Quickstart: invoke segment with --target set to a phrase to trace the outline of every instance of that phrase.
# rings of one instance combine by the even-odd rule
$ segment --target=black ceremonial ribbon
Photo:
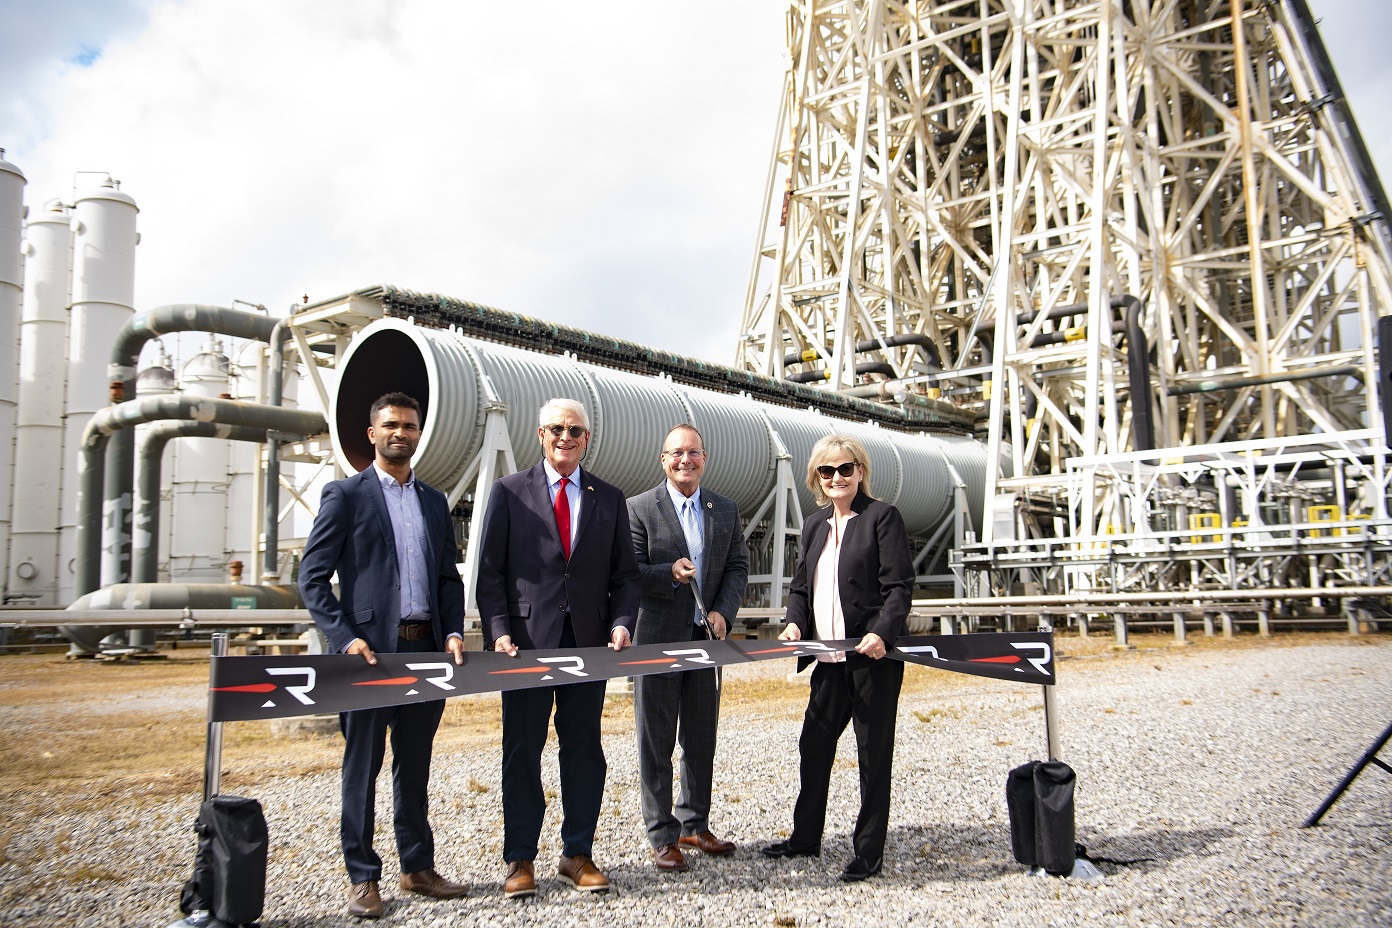
[[[515,658],[494,651],[466,652],[459,666],[448,653],[377,653],[378,664],[370,665],[357,655],[242,656],[212,658],[210,678],[210,721],[219,722],[290,717],[431,701],[449,697],[725,666],[747,662],[851,651],[859,641],[714,640],[632,646],[617,652],[607,647],[519,651]],[[1021,682],[1050,685],[1054,683],[1052,633],[993,633],[968,635],[901,637],[887,657],[952,671]]]

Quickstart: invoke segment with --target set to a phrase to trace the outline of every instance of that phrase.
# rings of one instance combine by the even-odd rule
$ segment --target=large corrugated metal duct
[[[713,491],[732,497],[744,513],[752,513],[775,487],[778,445],[790,452],[795,473],[801,475],[814,442],[833,431],[853,435],[864,442],[871,457],[873,493],[901,509],[911,535],[931,534],[951,512],[955,487],[949,460],[966,484],[974,522],[979,530],[987,464],[984,445],[969,438],[895,432],[862,422],[834,418],[812,409],[793,409],[679,384],[665,377],[634,374],[468,338],[450,330],[421,327],[397,319],[383,319],[360,331],[342,358],[329,426],[339,464],[350,474],[371,464],[373,450],[366,437],[368,407],[378,395],[399,389],[420,400],[425,428],[413,464],[421,479],[448,492],[456,486],[481,448],[490,390],[508,405],[507,428],[519,469],[539,461],[536,412],[549,398],[566,396],[586,403],[593,431],[585,466],[631,495],[654,485],[662,478],[659,456],[662,438],[673,423],[690,422],[702,431],[712,458],[703,483]],[[798,480],[803,512],[813,511],[814,501]]]

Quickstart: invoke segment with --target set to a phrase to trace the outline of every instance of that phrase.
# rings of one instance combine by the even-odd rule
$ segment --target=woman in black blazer
[[[856,439],[832,434],[815,443],[810,456],[806,482],[823,508],[804,522],[798,563],[790,586],[783,640],[860,638],[855,650],[817,657],[799,745],[800,785],[790,838],[761,849],[769,857],[820,856],[830,778],[838,740],[849,722],[853,723],[858,748],[861,802],[853,837],[854,855],[841,874],[844,881],[861,881],[880,872],[887,832],[893,750],[903,662],[884,659],[887,650],[905,630],[914,577],[906,529],[898,509],[869,496],[870,468],[866,450]]]

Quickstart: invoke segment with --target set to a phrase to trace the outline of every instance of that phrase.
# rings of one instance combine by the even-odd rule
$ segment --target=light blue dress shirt
[[[424,519],[413,472],[404,485],[385,472],[374,461],[373,465],[382,487],[393,532],[399,573],[400,617],[401,622],[422,622],[431,619],[426,555],[427,539]]]

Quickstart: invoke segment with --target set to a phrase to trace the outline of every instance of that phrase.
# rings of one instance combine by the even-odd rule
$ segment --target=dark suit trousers
[[[434,868],[434,841],[428,818],[428,784],[433,742],[444,708],[444,700],[340,713],[340,724],[345,740],[342,779],[341,839],[348,876],[353,883],[381,878],[382,860],[373,848],[376,782],[384,760],[387,734],[390,730],[393,757],[394,827],[402,873]],[[399,652],[433,652],[439,650],[431,636],[417,641],[398,641]]]
[[[706,831],[711,803],[719,705],[715,669],[638,676],[634,681],[641,805],[650,845],[654,848],[677,843],[678,837]],[[674,745],[681,743],[681,787],[674,815],[672,794]],[[693,640],[705,640],[704,634],[693,630]]]
[[[873,864],[882,859],[887,834],[898,699],[903,677],[903,662],[886,658],[877,661],[852,653],[844,663],[816,662],[811,681],[811,690],[800,740],[800,789],[794,812],[794,828],[789,840],[796,847],[821,849],[830,779],[838,740],[849,722],[853,723],[858,752],[861,803],[853,837],[854,854]]]
[[[592,855],[594,836],[600,810],[607,767],[601,740],[601,719],[605,697],[604,681],[510,691],[502,693],[502,795],[504,815],[503,853],[505,862],[535,859],[546,806],[541,776],[540,758],[547,740],[551,711],[554,704],[563,815],[561,832],[563,856]],[[575,640],[567,622],[561,647],[575,647]]]

